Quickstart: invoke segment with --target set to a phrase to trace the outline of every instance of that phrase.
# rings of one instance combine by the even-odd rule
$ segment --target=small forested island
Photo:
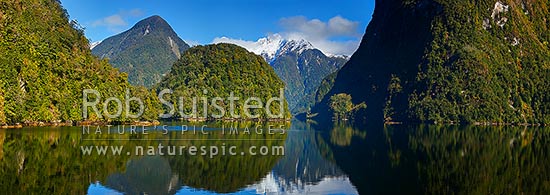
[[[166,99],[171,102],[174,108],[178,108],[180,112],[175,113],[176,117],[189,118],[181,115],[193,114],[193,106],[194,102],[191,98],[196,97],[195,102],[199,102],[196,115],[190,118],[210,118],[214,115],[219,119],[226,119],[287,120],[291,117],[286,100],[284,100],[284,84],[271,67],[263,58],[248,51],[241,47],[230,44],[221,43],[212,45],[196,46],[184,52],[181,58],[174,65],[170,73],[155,88],[159,94],[165,89],[173,90]],[[254,109],[244,109],[246,104],[258,106]],[[231,97],[237,98],[233,103],[227,99]],[[277,101],[269,101],[272,97],[277,97]],[[253,101],[246,101],[251,98],[258,98]],[[205,101],[208,106],[202,106]],[[179,97],[184,97],[182,102]]]

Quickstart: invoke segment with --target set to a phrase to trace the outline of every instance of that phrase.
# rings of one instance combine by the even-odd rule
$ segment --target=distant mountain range
[[[234,43],[246,48],[250,51],[261,56],[272,66],[279,77],[284,81],[286,86],[285,95],[288,101],[292,113],[294,114],[306,111],[309,108],[311,100],[320,84],[325,77],[341,68],[346,62],[348,58],[345,56],[328,56],[318,49],[314,47],[311,43],[303,39],[293,40],[285,39],[278,34],[274,34],[267,37],[261,38],[252,44],[244,44]],[[221,38],[220,42],[231,39]]]
[[[181,55],[181,53],[188,49],[189,45],[182,40],[165,20],[159,16],[152,16],[139,22],[130,29],[120,34],[113,36],[102,41],[93,43],[90,45],[93,54],[101,58],[109,59],[111,64],[115,67],[120,69],[120,71],[128,73],[128,79],[131,84],[149,87],[159,82],[165,73],[169,71],[172,65]]]

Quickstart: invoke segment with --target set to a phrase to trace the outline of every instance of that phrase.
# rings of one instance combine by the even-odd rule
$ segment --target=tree
[[[363,108],[366,108],[366,104],[363,102],[359,104],[355,105],[353,104],[351,95],[345,93],[342,93],[331,96],[330,100],[330,107],[334,112],[334,116],[336,120],[348,120],[349,117],[356,111]]]
[[[4,101],[3,90],[0,86],[0,124],[1,124],[5,123],[4,106]]]

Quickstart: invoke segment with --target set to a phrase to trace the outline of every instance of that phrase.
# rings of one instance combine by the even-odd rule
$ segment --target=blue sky
[[[142,0],[61,0],[64,8],[68,10],[71,19],[75,19],[85,28],[86,36],[92,41],[98,41],[119,33],[130,28],[138,21],[152,15],[160,15],[170,24],[182,39],[191,44],[207,44],[220,37],[227,37],[238,40],[254,41],[267,35],[277,33],[289,35],[303,35],[316,46],[323,45],[322,41],[336,43],[348,44],[350,43],[357,44],[370,20],[374,7],[374,0],[343,0],[339,1],[307,0],[300,1],[296,0],[207,0],[185,1],[168,0],[164,1]],[[331,50],[330,44],[322,46]],[[319,39],[312,41],[308,39]]]

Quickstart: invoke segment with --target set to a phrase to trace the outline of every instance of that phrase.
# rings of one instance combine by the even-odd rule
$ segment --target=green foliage
[[[542,123],[548,124],[550,120],[548,103],[550,90],[546,83],[550,77],[548,66],[550,62],[550,48],[543,46],[543,42],[548,40],[548,33],[550,26],[542,21],[550,19],[547,1],[529,2],[501,1],[510,7],[509,11],[501,13],[492,18],[492,12],[495,4],[491,1],[473,2],[452,2],[440,1],[444,9],[444,14],[435,18],[432,30],[434,38],[430,45],[426,54],[426,63],[421,65],[421,70],[417,77],[420,88],[410,103],[412,117],[427,121],[493,122]],[[499,27],[499,21],[507,17],[507,21]]]
[[[5,123],[6,120],[4,112],[4,99],[3,90],[1,86],[0,88],[0,125]]]
[[[99,60],[90,53],[88,40],[84,36],[83,31],[75,21],[69,22],[67,13],[56,0],[34,0],[24,1],[9,0],[0,2],[0,65],[0,92],[1,96],[0,103],[0,120],[7,123],[30,122],[78,121],[82,120],[82,98],[84,89],[94,89],[100,91],[103,101],[105,97],[116,97],[123,100],[125,90],[133,88],[127,83],[127,75],[111,67],[106,60]],[[97,120],[98,116],[92,116],[90,120]],[[128,120],[123,118],[115,120]],[[103,107],[100,103],[99,108]]]
[[[337,94],[332,96],[331,98],[331,102],[330,106],[331,108],[334,112],[336,118],[341,118],[346,119],[346,115],[348,111],[352,109],[353,105],[352,100],[351,102],[352,98],[349,94],[340,93],[342,94]]]
[[[153,121],[159,119],[159,114],[163,113],[162,106],[154,89],[148,89],[139,85],[138,87],[133,87],[131,91],[132,96],[130,97],[135,97],[139,99],[144,103],[145,109],[143,113],[139,119],[147,121]],[[130,101],[130,112],[134,114],[139,113],[139,104],[134,101]]]
[[[394,109],[392,106],[392,102],[395,96],[399,95],[402,91],[403,89],[400,78],[394,75],[392,75],[387,89],[388,95],[384,109],[384,120],[385,122],[389,122],[393,121],[392,116],[396,114],[395,113]]]
[[[158,16],[152,16],[139,22],[129,30],[115,36],[108,38],[92,49],[93,54],[101,58],[108,58],[115,68],[119,68],[120,71],[128,73],[128,79],[131,84],[149,87],[160,82],[164,74],[168,73],[173,63],[180,57],[182,52],[188,49],[189,45],[182,40],[173,30],[165,20]]]
[[[226,111],[224,114],[225,118],[231,118],[230,107],[230,103],[227,99],[233,91],[235,97],[240,97],[235,106],[235,114],[246,117],[243,112],[243,106],[246,99],[252,97],[256,97],[260,98],[265,106],[267,100],[273,97],[279,97],[280,93],[279,90],[284,88],[284,84],[277,76],[271,67],[267,64],[263,58],[247,51],[243,48],[229,44],[216,44],[218,45],[196,46],[186,51],[180,59],[174,65],[171,71],[161,82],[156,88],[158,92],[164,89],[170,89],[175,92],[169,97],[163,97],[173,102],[178,111],[180,106],[182,106],[185,113],[192,114],[192,98],[197,97],[198,117],[204,117],[202,96],[208,99],[207,118],[213,114],[220,115],[219,110],[212,106],[211,100],[217,96],[225,100],[215,102]],[[264,109],[257,109],[250,112],[253,114],[259,114],[262,119],[268,119]],[[273,114],[279,114],[279,103],[274,101],[270,108]],[[289,119],[290,115],[286,101],[284,101],[284,117]],[[179,97],[183,97],[184,100],[182,105],[178,105]]]
[[[325,96],[331,89],[333,87],[337,74],[338,76],[338,71],[335,72],[329,75],[323,79],[315,94],[314,104],[320,103]]]
[[[469,123],[517,123],[550,124],[550,88],[547,84],[550,78],[550,48],[547,43],[550,39],[550,3],[546,1],[499,1],[509,9],[494,10],[496,1],[489,0],[477,1],[472,0],[460,1],[440,0],[430,1],[408,0],[404,2],[398,1],[382,1],[376,5],[380,8],[369,25],[360,47],[351,59],[339,72],[333,87],[316,107],[313,112],[324,112],[329,110],[322,106],[332,95],[343,92],[348,93],[361,100],[377,106],[370,107],[361,116],[371,115],[375,118],[388,121],[418,122]]]
[[[331,96],[330,108],[333,110],[335,118],[343,120],[347,120],[353,113],[355,111],[359,109],[366,108],[366,104],[364,102],[357,105],[353,104],[351,95],[343,93],[342,93]]]
[[[295,111],[299,112],[303,112],[310,113],[312,107],[322,102],[323,98],[325,97],[327,93],[329,93],[333,86],[337,75],[338,75],[338,71],[335,71],[324,78],[316,89],[314,93],[308,94],[306,94],[303,100],[304,101],[301,105],[303,110],[299,109]],[[319,113],[314,113],[312,114],[316,116]]]

